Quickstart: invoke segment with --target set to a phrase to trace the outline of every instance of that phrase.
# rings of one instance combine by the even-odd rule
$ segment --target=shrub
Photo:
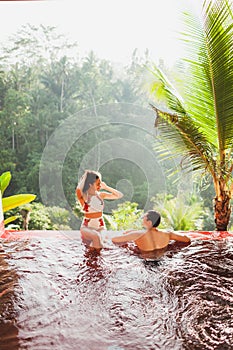
[[[134,202],[131,202],[127,201],[118,205],[118,209],[112,211],[112,218],[111,229],[116,230],[124,230],[132,228],[133,229],[137,229],[142,228],[142,220],[141,218],[143,214],[143,210],[137,208],[138,204]]]
[[[204,211],[203,210],[203,206],[199,198],[193,195],[190,199],[186,193],[179,193],[177,197],[170,196],[161,194],[151,200],[155,203],[155,204],[153,209],[161,213],[161,221],[160,228],[170,228],[176,231],[180,230],[184,231],[189,230],[201,230],[202,228]]]

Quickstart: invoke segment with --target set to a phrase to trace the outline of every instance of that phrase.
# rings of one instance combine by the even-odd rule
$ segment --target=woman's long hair
[[[91,185],[98,179],[102,180],[101,179],[101,174],[99,172],[90,170],[86,170],[79,183],[78,186],[82,192],[83,193],[85,194],[88,190],[90,186]]]

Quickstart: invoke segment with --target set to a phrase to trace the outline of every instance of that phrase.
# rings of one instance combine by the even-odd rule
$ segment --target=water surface
[[[0,240],[0,350],[28,349],[33,350],[59,349],[64,350],[72,349],[91,350],[152,350],[156,349],[173,350],[184,349],[191,350],[216,349],[221,350],[232,349],[233,339],[233,241],[225,239],[214,241],[206,241],[194,240],[190,245],[172,244],[160,262],[146,261],[136,254],[132,246],[122,247],[113,246],[98,253],[89,250],[77,239],[37,238],[12,241]]]

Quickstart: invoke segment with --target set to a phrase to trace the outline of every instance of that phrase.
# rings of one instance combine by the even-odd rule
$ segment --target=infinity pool
[[[49,349],[60,350],[76,349],[85,350],[153,350],[158,349],[171,350],[182,349],[193,350],[214,349],[223,350],[233,349],[233,238],[217,240],[193,240],[190,245],[171,244],[163,257],[158,261],[146,261],[139,256],[132,245],[121,247],[113,245],[99,252],[91,251],[82,244],[78,234],[60,236],[27,238],[15,240],[0,239],[0,350],[14,350],[18,349],[45,350]]]

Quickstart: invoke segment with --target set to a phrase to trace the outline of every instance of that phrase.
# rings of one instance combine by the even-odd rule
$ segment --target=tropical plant
[[[36,195],[30,194],[16,194],[18,195],[14,195],[2,198],[2,202],[3,212],[5,212],[29,202],[33,201],[36,197]],[[0,190],[2,195],[3,195],[11,180],[11,173],[9,172],[4,172],[0,177]],[[12,216],[7,218],[4,222],[5,225],[11,222],[16,220],[19,216]]]
[[[17,221],[13,224],[6,227],[8,228],[13,228],[18,230],[24,226],[24,215],[25,211],[29,212],[28,229],[31,230],[65,230],[67,231],[72,229],[69,224],[70,222],[70,215],[69,211],[63,208],[52,206],[54,207],[48,207],[42,204],[43,203],[34,202],[32,203],[28,203],[20,207],[20,211],[16,208],[9,211],[7,213],[8,216],[17,216]],[[17,215],[20,213],[22,215]]]
[[[138,204],[134,202],[132,202],[126,201],[126,202],[119,204],[118,203],[118,208],[114,210],[112,210],[112,219],[113,223],[112,224],[111,229],[119,230],[123,230],[131,228],[133,229],[137,229],[142,227],[142,220],[141,218],[143,214],[143,210],[137,208]]]
[[[214,213],[216,229],[220,231],[227,230],[231,212],[230,202],[233,190],[232,172],[233,168],[233,45],[233,28],[232,1],[224,0],[206,0],[203,4],[201,18],[196,18],[190,14],[184,14],[187,27],[184,39],[188,47],[189,56],[185,60],[185,69],[182,90],[181,94],[166,77],[160,69],[154,67],[150,70],[156,78],[152,86],[153,95],[157,100],[151,105],[157,116],[156,125],[160,125],[160,138],[173,146],[169,156],[180,156],[182,165],[189,171],[200,171],[212,177],[215,191],[214,206]],[[165,107],[161,107],[161,101],[166,102]]]
[[[160,212],[162,220],[160,226],[162,228],[170,228],[177,231],[182,230],[182,231],[193,230],[201,230],[202,228],[204,211],[203,210],[203,206],[198,197],[194,195],[189,198],[186,193],[179,192],[176,198],[170,195],[164,197],[161,193],[151,200],[154,202],[154,209]]]
[[[53,206],[54,207],[47,207],[40,203],[35,203],[35,202],[25,206],[25,209],[29,210],[30,214],[29,229],[32,230],[71,230],[71,227],[69,225],[70,218],[69,211],[65,209]]]

